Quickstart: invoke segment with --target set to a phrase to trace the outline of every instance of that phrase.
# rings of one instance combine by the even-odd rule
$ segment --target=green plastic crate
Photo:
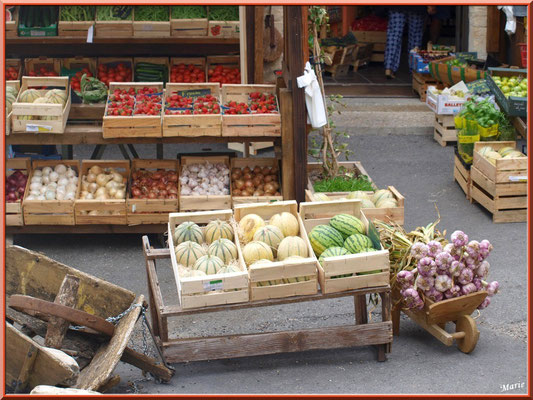
[[[489,73],[485,75],[488,85],[495,96],[496,100],[505,113],[509,116],[527,117],[527,98],[517,97],[511,96],[507,98],[496,84],[492,78],[492,75],[505,76],[520,76],[527,77],[527,69],[519,69],[497,68],[488,68]]]

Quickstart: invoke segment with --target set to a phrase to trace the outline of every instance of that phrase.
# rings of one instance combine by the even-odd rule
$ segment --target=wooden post
[[[254,84],[263,84],[263,64],[264,66],[263,57],[263,45],[264,23],[264,6],[255,6],[254,23]]]
[[[254,76],[255,64],[255,45],[254,41],[255,29],[255,6],[245,6],[245,31],[246,41],[245,45],[246,57],[246,68],[247,84],[256,83],[254,82],[255,74]]]
[[[367,313],[366,299],[366,295],[356,295],[355,297],[354,295],[354,300],[355,314],[356,324],[365,324],[368,322]]]
[[[239,6],[239,16],[240,26],[239,39],[240,59],[241,81],[242,84],[247,84],[248,82],[247,66],[249,61],[247,58],[247,33],[246,29],[247,24],[246,17],[246,6]]]
[[[280,88],[279,94],[282,134],[282,170],[282,192],[285,200],[293,199],[295,198],[294,183],[294,164],[292,160],[292,145],[294,141],[293,133],[292,114],[292,98],[291,91],[285,88]]]
[[[72,275],[67,274],[64,278],[54,302],[65,306],[74,308],[77,302],[80,279]],[[45,339],[45,346],[61,349],[64,337],[70,325],[70,322],[55,316],[50,316],[47,333]]]
[[[303,18],[307,8],[298,6],[284,6],[284,17],[285,45],[284,62],[287,66],[289,82],[286,83],[292,94],[292,128],[293,132],[292,151],[292,157],[294,180],[294,197],[297,201],[301,202],[305,200],[305,193],[307,178],[307,145],[306,122],[307,117],[306,110],[304,89],[297,86],[297,77],[303,74],[306,60],[305,55],[307,46],[304,42],[305,38],[304,29],[307,25],[307,21]]]

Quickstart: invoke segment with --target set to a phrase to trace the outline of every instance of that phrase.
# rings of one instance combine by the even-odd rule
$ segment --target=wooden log
[[[32,373],[35,361],[38,354],[38,349],[34,344],[30,344],[24,359],[21,370],[20,370],[16,385],[14,392],[17,393],[21,393],[26,391],[28,384],[28,380],[31,373]]]
[[[120,375],[113,375],[104,383],[98,388],[98,392],[105,393],[120,383]]]
[[[78,297],[78,291],[80,279],[67,273],[61,285],[55,300],[54,303],[63,305],[69,307],[75,307]],[[63,340],[71,322],[56,316],[51,316],[45,338],[45,346],[60,349],[62,345]]]
[[[164,382],[169,382],[172,377],[174,373],[173,371],[163,365],[156,364],[156,360],[127,347],[122,355],[121,360],[122,361],[137,367],[145,372],[149,372]]]

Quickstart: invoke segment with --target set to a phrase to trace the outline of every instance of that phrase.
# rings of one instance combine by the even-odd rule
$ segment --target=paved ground
[[[465,356],[454,347],[446,347],[409,320],[402,319],[400,337],[396,338],[387,362],[377,363],[373,348],[359,348],[243,358],[222,361],[175,364],[176,374],[170,384],[162,385],[144,379],[139,371],[122,363],[116,371],[122,378],[121,384],[114,389],[114,393],[131,393],[134,387],[127,382],[135,381],[140,393],[341,393],[353,394],[374,393],[501,393],[502,385],[517,384],[520,388],[508,394],[526,393],[527,363],[527,224],[493,224],[490,215],[478,206],[470,204],[457,184],[452,181],[453,147],[442,148],[428,134],[406,135],[368,135],[365,130],[351,130],[350,146],[379,187],[394,185],[406,198],[405,220],[407,228],[413,228],[436,220],[435,203],[441,214],[440,229],[450,232],[461,228],[473,238],[490,240],[496,246],[489,260],[492,266],[490,278],[501,282],[501,292],[477,319],[481,336],[474,353]],[[97,236],[81,235],[61,236],[27,235],[15,237],[15,243],[38,251],[67,264],[139,293],[147,294],[140,235]],[[347,298],[335,300],[222,314],[183,318],[173,327],[173,334],[182,337],[193,335],[214,335],[227,333],[277,330],[353,323],[353,302]],[[168,270],[161,277],[163,288],[170,301],[176,301],[171,275]],[[152,147],[139,147],[141,155],[153,157],[156,150]],[[76,151],[75,157],[88,157],[90,149],[82,147]],[[141,337],[139,328],[135,334],[133,346],[141,348]],[[106,155],[110,158],[121,158],[116,149],[108,149]],[[178,149],[168,147],[165,152],[167,157],[173,157]]]

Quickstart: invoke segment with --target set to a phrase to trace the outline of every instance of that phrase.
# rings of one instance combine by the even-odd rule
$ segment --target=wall
[[[474,51],[478,53],[478,58],[485,59],[487,54],[486,50],[487,30],[487,6],[469,6],[469,16],[468,51]]]

